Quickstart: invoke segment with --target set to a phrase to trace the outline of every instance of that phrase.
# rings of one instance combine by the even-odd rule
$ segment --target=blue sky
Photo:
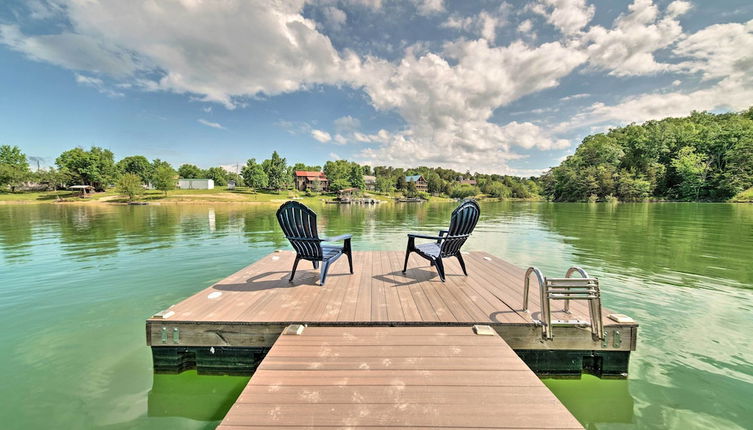
[[[243,164],[247,158],[266,158],[275,149],[292,162],[319,164],[338,157],[376,165],[414,166],[427,165],[475,171],[525,175],[538,174],[573,152],[584,135],[633,122],[687,114],[693,110],[729,111],[753,106],[753,5],[748,0],[701,1],[661,0],[606,1],[552,0],[454,2],[437,0],[394,1],[382,0],[249,1],[155,0],[31,0],[2,2],[0,10],[0,144],[16,145],[49,165],[60,152],[73,147],[97,145],[112,149],[118,158],[133,154],[202,166]]]

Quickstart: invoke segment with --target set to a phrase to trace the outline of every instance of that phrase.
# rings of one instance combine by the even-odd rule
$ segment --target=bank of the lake
[[[6,428],[148,428],[213,429],[248,378],[199,376],[192,372],[176,375],[154,375],[143,331],[144,319],[274,250],[288,247],[274,219],[275,204],[209,204],[199,205],[120,206],[100,204],[0,205],[0,343],[5,347],[0,359],[0,420]],[[753,267],[753,205],[674,203],[630,204],[581,204],[517,202],[484,203],[483,217],[467,248],[487,251],[521,266],[538,265],[546,274],[560,274],[572,264],[582,265],[602,280],[605,307],[631,315],[641,322],[639,349],[633,354],[628,381],[609,381],[588,377],[578,380],[547,380],[547,384],[588,428],[753,428],[753,412],[748,405],[753,392],[753,342],[747,334],[753,331]],[[323,230],[328,234],[353,233],[356,249],[404,249],[406,232],[444,228],[454,203],[355,205],[328,205],[313,201]]]

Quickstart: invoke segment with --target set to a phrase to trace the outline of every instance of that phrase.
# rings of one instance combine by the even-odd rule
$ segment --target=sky
[[[584,136],[635,122],[689,114],[692,110],[741,111],[753,105],[753,3],[749,0],[692,1],[678,0],[527,0],[523,1],[375,0],[4,0],[0,6],[0,144],[16,145],[44,166],[53,164],[58,153],[77,146],[110,148],[118,159],[133,154],[204,167],[242,165],[250,158],[265,159],[275,149],[291,163],[322,164],[328,160],[347,159],[366,164],[403,167],[438,166],[464,171],[536,176],[574,152]]]

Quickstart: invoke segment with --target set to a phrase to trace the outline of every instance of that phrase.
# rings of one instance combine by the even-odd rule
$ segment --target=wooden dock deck
[[[279,337],[217,430],[237,430],[253,428],[388,428],[583,429],[580,424],[497,334],[477,335],[471,327],[307,327],[301,335],[283,335]]]
[[[152,347],[155,372],[175,372],[194,367],[205,373],[250,373],[258,364],[286,326],[294,322],[311,326],[471,326],[478,323],[492,326],[506,342],[535,371],[540,374],[579,375],[584,369],[603,376],[625,376],[630,352],[635,349],[638,325],[634,323],[617,323],[607,318],[609,310],[603,311],[606,336],[604,341],[594,340],[589,329],[581,327],[554,327],[554,339],[544,340],[537,320],[540,309],[538,287],[534,282],[530,296],[530,313],[522,310],[524,270],[487,253],[479,252],[463,253],[470,276],[464,276],[454,258],[446,262],[447,282],[441,282],[427,261],[413,255],[406,273],[401,272],[404,255],[402,251],[354,251],[354,274],[349,274],[346,258],[342,258],[331,267],[326,285],[317,285],[318,272],[302,261],[293,283],[287,282],[295,255],[290,250],[271,254],[147,320],[147,343]],[[570,314],[559,311],[552,312],[553,319],[589,320],[587,307],[583,302],[573,301]]]

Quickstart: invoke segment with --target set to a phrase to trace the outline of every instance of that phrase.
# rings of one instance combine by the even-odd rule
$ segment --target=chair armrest
[[[419,233],[408,233],[408,237],[411,238],[431,239],[432,240],[439,240],[444,239],[440,236],[435,236],[427,235]]]
[[[443,236],[449,234],[449,230],[440,230],[439,232],[439,236]]]
[[[321,240],[324,241],[331,242],[344,240],[348,240],[352,238],[352,234],[344,234],[339,236],[331,237],[321,237]]]

